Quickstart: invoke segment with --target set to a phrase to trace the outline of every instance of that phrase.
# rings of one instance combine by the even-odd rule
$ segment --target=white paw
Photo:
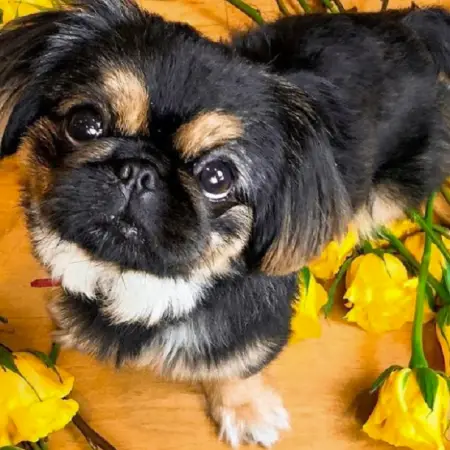
[[[286,410],[281,406],[265,411],[250,418],[242,417],[234,410],[225,407],[221,413],[219,438],[229,443],[233,448],[237,448],[242,443],[252,443],[261,445],[268,448],[274,445],[279,439],[281,431],[289,429],[289,416]]]
[[[253,383],[246,386],[239,386],[239,390],[226,388],[220,395],[209,396],[211,414],[219,426],[219,438],[230,444],[234,449],[243,443],[249,443],[258,444],[264,447],[270,447],[279,440],[281,431],[290,429],[289,416],[283,405],[279,396],[266,385]]]

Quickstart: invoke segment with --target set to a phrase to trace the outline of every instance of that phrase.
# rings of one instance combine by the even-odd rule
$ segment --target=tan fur
[[[207,364],[206,362],[198,361],[195,365],[186,363],[183,359],[179,359],[169,364],[167,360],[163,357],[165,350],[164,346],[154,346],[150,347],[137,359],[130,362],[131,365],[139,367],[149,367],[157,374],[167,378],[182,381],[203,381],[230,380],[244,376],[252,366],[254,367],[262,363],[271,351],[271,344],[266,341],[249,344],[242,350],[214,365]]]
[[[12,88],[7,90],[0,91],[0,142],[2,138],[8,122],[10,115],[15,105],[18,96],[20,95],[21,91],[17,91],[15,94],[11,95]]]
[[[213,111],[211,112],[205,112],[200,114],[191,121],[181,126],[175,136],[174,142],[176,147],[181,153],[184,158],[193,158],[199,156],[204,152],[229,141],[241,137],[243,133],[243,125],[239,118],[223,111]]]
[[[69,113],[69,111],[80,106],[88,104],[92,101],[87,94],[76,94],[62,100],[59,104],[57,110],[60,115],[64,116]],[[87,89],[91,88],[88,85]]]
[[[266,253],[262,261],[261,266],[262,271],[267,274],[281,276],[290,274],[300,269],[305,263],[305,255],[302,254],[302,250],[295,247],[289,240],[289,236],[292,228],[290,222],[292,219],[289,217],[285,217],[284,224],[284,230],[281,231],[279,238]]]
[[[270,447],[278,440],[280,431],[289,429],[289,417],[283,406],[281,399],[273,389],[265,383],[261,374],[257,374],[248,378],[213,382],[204,384],[204,390],[206,395],[211,416],[218,424],[220,429],[219,436],[236,448],[242,443],[253,443],[260,444],[265,447]]]
[[[395,195],[386,188],[382,188],[373,194],[370,201],[362,208],[356,214],[352,222],[362,237],[370,236],[377,227],[388,224],[395,220],[399,219],[404,216],[404,208],[402,204],[401,198],[396,198],[394,201]]]
[[[203,383],[204,390],[207,396],[213,414],[221,408],[233,408],[240,418],[245,421],[254,419],[254,414],[258,412],[252,409],[252,404],[254,400],[266,395],[267,391],[272,391],[264,382],[262,374],[260,373],[248,378],[239,378],[220,380],[221,379]]]
[[[232,260],[240,255],[248,241],[251,233],[252,223],[252,214],[251,209],[243,205],[239,205],[232,208],[225,213],[226,217],[232,219],[234,223],[238,224],[239,234],[231,236],[222,236],[216,232],[211,233],[210,242],[202,257],[201,266],[197,269],[200,271],[213,272],[217,274],[221,273],[225,273],[229,271]]]
[[[40,202],[43,196],[47,193],[51,186],[53,179],[53,174],[50,168],[40,162],[36,156],[35,149],[38,141],[40,145],[44,145],[52,150],[54,137],[57,131],[54,123],[47,118],[42,118],[31,128],[23,140],[19,147],[17,154],[23,170],[23,182],[29,195],[34,202]]]
[[[442,83],[446,85],[450,85],[450,80],[449,75],[443,72],[440,72],[438,75],[438,82]]]
[[[115,148],[112,142],[109,142],[93,140],[83,145],[82,148],[78,148],[75,152],[67,156],[64,163],[67,168],[79,168],[85,164],[104,160],[111,156]]]
[[[148,134],[148,110],[150,102],[150,95],[140,74],[136,71],[129,68],[122,67],[105,71],[103,78],[103,83],[105,91],[116,115],[117,121],[116,125],[119,130],[126,135]]]

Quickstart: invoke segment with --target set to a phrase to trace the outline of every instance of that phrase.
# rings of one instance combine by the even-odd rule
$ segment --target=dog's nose
[[[123,185],[130,189],[133,189],[138,192],[150,191],[154,189],[155,185],[156,170],[152,165],[146,164],[145,165],[134,162],[125,162],[118,168],[117,175]]]

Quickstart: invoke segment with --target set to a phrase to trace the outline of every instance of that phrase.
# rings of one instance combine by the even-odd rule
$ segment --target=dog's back
[[[450,72],[450,13],[443,8],[435,7],[420,9],[393,10],[380,13],[346,13],[338,15],[322,14],[323,13],[288,17],[247,32],[235,34],[231,44],[239,53],[255,62],[260,62],[268,65],[277,71],[282,71],[296,69],[314,69],[314,62],[306,56],[313,56],[328,46],[335,47],[342,43],[355,46],[354,50],[361,49],[373,43],[367,42],[367,31],[385,30],[389,23],[400,23],[407,26],[419,39],[427,50],[431,53],[438,68],[446,73]],[[339,65],[342,54],[338,52],[329,58],[330,65]],[[376,60],[377,54],[373,52],[372,57]],[[336,42],[336,34],[341,37]],[[339,71],[336,66],[335,72]]]
[[[444,9],[438,8],[428,8],[426,9],[416,9],[411,11],[402,18],[402,23],[406,25],[416,33],[433,57],[435,63],[439,70],[448,74],[450,73],[450,13]]]

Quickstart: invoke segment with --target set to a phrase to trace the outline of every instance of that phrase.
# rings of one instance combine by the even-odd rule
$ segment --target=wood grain
[[[306,449],[311,450],[379,450],[392,448],[366,438],[360,430],[361,423],[368,415],[373,399],[365,393],[379,372],[391,364],[407,364],[409,355],[409,330],[405,329],[381,336],[372,336],[336,318],[323,323],[323,334],[320,339],[307,341],[291,346],[269,369],[269,375],[283,396],[292,418],[292,429],[275,448],[282,450]],[[69,351],[61,353],[60,364],[76,375],[76,385],[73,395],[80,404],[82,413],[92,426],[114,444],[118,450],[211,450],[228,448],[217,441],[214,428],[204,413],[203,399],[197,387],[166,382],[155,378],[145,370],[135,371],[125,370],[118,372],[113,368],[99,363],[84,355]],[[17,206],[17,167],[13,157],[0,163],[0,314],[9,317],[10,325],[0,328],[0,340],[16,349],[31,347],[46,350],[50,346],[49,334],[51,325],[46,313],[46,303],[51,292],[47,289],[33,289],[29,287],[30,280],[45,275],[32,258],[23,221]],[[221,0],[146,0],[144,6],[173,20],[188,21],[207,35],[216,39],[226,36],[231,28],[249,26],[249,21],[240,13],[232,9]],[[51,440],[50,450],[80,450],[88,448],[82,437],[72,426],[54,434]],[[435,340],[433,329],[429,328],[427,333],[430,358],[438,367],[442,364]],[[275,17],[277,13],[274,0],[250,1],[267,17]],[[362,10],[375,10],[379,8],[378,0],[349,0],[348,5],[356,5]],[[391,4],[397,7],[407,6],[409,1],[391,0]]]

